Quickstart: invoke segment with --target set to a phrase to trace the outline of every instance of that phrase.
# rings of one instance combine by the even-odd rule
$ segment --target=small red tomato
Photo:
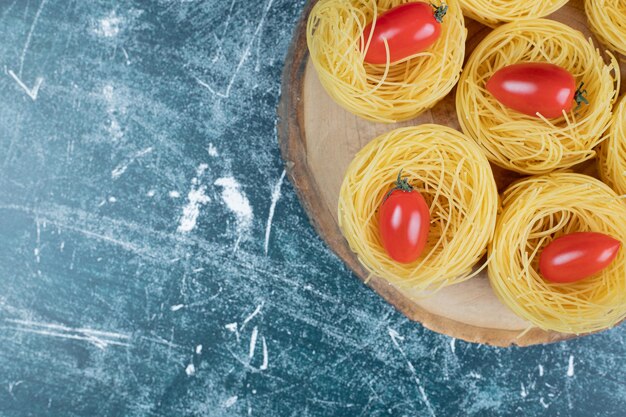
[[[387,53],[384,40],[388,41],[389,59],[391,63],[399,61],[423,51],[434,43],[440,35],[442,19],[447,11],[447,5],[436,7],[424,2],[413,2],[397,6],[378,16],[372,33],[373,22],[367,25],[363,32],[363,44],[365,48],[371,33],[371,41],[364,58],[365,62],[372,64],[387,64]]]
[[[621,246],[621,242],[610,236],[593,232],[579,232],[566,235],[556,239],[546,246],[540,257],[539,266],[540,271],[544,278],[550,281],[558,283],[569,283],[578,281],[588,277],[604,269],[615,259]]]
[[[547,63],[521,63],[504,67],[495,72],[486,84],[486,89],[500,102],[506,106],[530,116],[535,116],[539,113],[547,118],[556,118],[562,116],[562,111],[571,111],[574,101],[579,104],[583,102],[588,103],[584,95],[586,91],[582,90],[582,83],[577,91],[574,77],[565,69],[556,65]]]
[[[388,193],[380,208],[379,217],[379,230],[383,246],[390,257],[399,263],[409,263],[415,261],[423,251],[427,241],[430,224],[430,217],[429,208],[422,195],[411,187],[406,179],[402,179],[400,173],[395,188]]]

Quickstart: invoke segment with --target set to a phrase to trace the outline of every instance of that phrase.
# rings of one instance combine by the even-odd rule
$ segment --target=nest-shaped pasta
[[[500,24],[519,20],[540,18],[552,13],[566,4],[568,0],[527,0],[523,1],[501,0],[461,0],[461,6],[464,14],[488,26],[494,27]]]
[[[492,288],[501,301],[517,314],[539,328],[573,334],[579,334],[597,331],[611,327],[626,317],[626,250],[622,248],[610,266],[596,275],[574,283],[553,283],[546,280],[539,274],[538,263],[542,249],[554,239],[568,233],[590,231],[607,234],[626,243],[626,205],[606,184],[586,175],[571,173],[554,173],[547,175],[528,178],[512,185],[503,195],[503,208],[498,218],[494,237],[489,247],[489,277]]]
[[[340,228],[351,248],[368,271],[387,280],[401,288],[410,288],[418,291],[435,290],[467,279],[477,273],[471,269],[481,259],[492,236],[496,218],[498,197],[495,181],[488,161],[478,146],[463,134],[446,126],[427,124],[414,127],[396,129],[373,140],[356,155],[346,173],[340,192],[338,214]],[[422,256],[412,263],[402,264],[391,259],[383,248],[378,229],[378,210],[386,194],[391,188],[400,170],[412,186],[423,195],[430,208],[431,223],[428,241]]]
[[[464,132],[479,143],[491,161],[504,168],[527,174],[544,174],[560,168],[567,168],[596,156],[593,148],[599,143],[611,117],[611,109],[619,89],[619,68],[614,56],[608,65],[590,40],[585,39],[582,33],[563,24],[546,18],[509,23],[494,30],[478,45],[468,60],[457,88],[456,104],[458,118]],[[558,65],[568,70],[579,83],[583,81],[590,104],[579,107],[573,106],[572,110],[555,119],[528,116],[506,107],[495,99],[485,88],[485,84],[496,71],[503,67],[520,62],[547,62]]]
[[[618,193],[622,195],[626,195],[626,95],[621,100],[615,111],[607,139],[601,143],[598,155],[598,170],[603,181],[609,185]]]
[[[448,10],[441,26],[441,34],[437,41],[425,51],[401,62],[384,65],[372,65],[364,62],[366,40],[362,35],[364,28],[380,14],[395,6],[410,2],[410,0],[320,0],[313,8],[308,18],[307,41],[311,60],[315,67],[321,83],[330,96],[345,109],[368,120],[390,123],[410,119],[430,108],[451,91],[458,80],[462,68],[467,33],[458,0],[445,0]]]
[[[585,11],[592,31],[598,36],[599,40],[612,50],[619,53],[626,60],[626,2],[622,0],[585,0]]]

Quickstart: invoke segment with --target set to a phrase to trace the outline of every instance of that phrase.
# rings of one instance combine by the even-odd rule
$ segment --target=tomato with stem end
[[[418,259],[426,246],[430,225],[430,215],[429,208],[423,196],[409,184],[407,179],[402,179],[400,170],[395,186],[385,197],[379,211],[379,231],[383,247],[389,256],[398,263],[410,263]]]
[[[538,117],[537,113],[547,118],[556,118],[562,116],[562,111],[569,112],[572,108],[574,103],[578,103],[576,109],[583,103],[588,104],[582,82],[577,90],[575,80],[569,71],[559,66],[549,63],[531,62],[510,65],[497,70],[486,83],[486,89],[502,104],[512,109],[527,115]]]
[[[578,232],[565,235],[554,240],[544,248],[540,256],[539,265],[540,274],[547,280],[556,283],[571,283],[587,278],[601,271],[610,265],[616,257],[621,246],[621,242],[608,235],[594,232]]]
[[[364,61],[371,64],[386,64],[389,57],[389,63],[394,63],[424,51],[439,38],[441,31],[441,23],[448,9],[447,5],[437,6],[422,2],[412,2],[397,6],[381,14],[375,21],[368,24],[363,31],[362,42],[363,48],[367,47],[365,54]]]

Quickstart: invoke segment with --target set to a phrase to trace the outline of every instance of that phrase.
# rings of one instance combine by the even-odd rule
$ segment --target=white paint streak
[[[242,55],[224,92],[217,91],[208,84],[196,77],[194,77],[201,86],[209,90],[212,94],[222,98],[228,98],[234,83],[239,73],[250,54],[252,46],[259,35],[264,25],[268,13],[272,6],[274,0],[268,0],[267,4],[263,11],[261,18],[247,46]]]
[[[128,53],[124,47],[121,48],[121,49],[125,57],[126,61],[126,65],[130,65],[131,63]]]
[[[34,250],[34,252],[36,263],[40,263],[41,233],[40,223],[39,219],[36,219],[36,246]]]
[[[198,217],[200,213],[200,206],[208,203],[210,199],[206,194],[206,186],[199,186],[201,187],[191,189],[188,194],[188,203],[183,209],[183,213],[179,221],[179,225],[177,229],[178,233],[187,233],[193,230],[196,226]]]
[[[155,337],[140,336],[142,340],[143,339],[160,345],[166,346],[171,349],[175,349],[181,351],[185,350],[186,349],[182,346],[172,342],[164,339],[155,335],[153,336]]]
[[[545,402],[544,398],[542,396],[539,401],[542,406],[546,409],[549,407],[549,404]]]
[[[402,351],[402,350],[397,342],[397,340],[399,340],[403,341],[404,339],[398,332],[391,328],[388,328],[388,332],[390,337],[391,337],[392,341],[396,347]]]
[[[131,346],[125,343],[113,341],[102,341],[101,339],[88,336],[80,336],[73,334],[68,334],[60,332],[51,331],[47,330],[31,329],[23,328],[9,328],[4,329],[14,330],[29,333],[47,336],[55,337],[63,339],[74,340],[86,341],[103,350],[110,345]]]
[[[26,54],[30,44],[36,26],[43,9],[47,1],[48,0],[42,0],[38,9],[35,15],[27,36],[20,58],[20,65],[18,73],[22,76],[23,67]],[[36,94],[35,97],[36,99]]]
[[[188,194],[188,203],[183,209],[183,213],[179,221],[179,225],[177,229],[178,233],[187,233],[193,230],[196,226],[198,217],[200,213],[200,206],[209,203],[210,199],[206,194],[206,186],[200,185],[200,178],[209,166],[206,164],[200,164],[196,173],[197,176],[192,179],[192,186]]]
[[[116,179],[118,178],[125,173],[128,167],[128,164],[121,164],[117,166],[112,170],[111,175],[112,179]]]
[[[262,340],[263,356],[263,360],[262,364],[259,369],[262,370],[267,370],[268,368],[268,361],[269,363],[267,346],[265,337],[263,335]]]
[[[403,341],[404,339],[398,332],[391,328],[388,328],[388,333],[393,343],[405,360],[412,374],[417,387],[421,395],[422,399],[424,403],[428,409],[432,417],[436,417],[436,415],[423,386],[422,385],[415,369],[413,365],[404,352],[397,340]]]
[[[113,10],[107,17],[100,20],[96,33],[101,36],[106,37],[114,37],[118,35],[121,30],[121,26],[123,22],[121,18],[117,16]]]
[[[225,409],[227,409],[231,407],[237,402],[238,398],[238,396],[234,395],[236,396],[232,396],[227,399],[222,403],[222,407]]]
[[[103,87],[102,92],[103,95],[108,105],[111,106],[110,110],[112,111],[115,109],[113,108],[114,102],[114,93],[113,86],[111,85],[107,85]]]
[[[218,152],[216,147],[212,144],[214,143],[210,143],[208,148],[207,151],[210,157],[216,157],[218,156]]]
[[[450,343],[450,348],[452,353],[455,354],[455,344],[456,340],[455,338],[451,338]]]
[[[142,157],[152,152],[154,148],[150,147],[142,150],[133,155],[126,161],[118,165],[112,170],[111,175],[112,179],[115,180],[125,173],[128,168],[133,162]]]
[[[264,304],[264,302],[262,302],[262,303],[258,305],[252,313],[245,318],[240,329],[243,330],[248,322],[252,320],[255,316],[259,314]]]
[[[152,147],[148,147],[138,152],[134,155],[135,159],[146,155],[152,152],[153,150],[153,148]]]
[[[196,171],[196,174],[198,178],[202,176],[206,171],[209,167],[208,165],[209,164],[203,163],[199,165]]]
[[[574,375],[574,356],[570,354],[569,359],[567,372],[567,376],[569,377],[573,377]]]
[[[195,351],[196,354],[200,355],[202,352],[203,347],[202,344],[200,344],[196,346]]]
[[[103,87],[102,94],[106,103],[108,115],[110,120],[110,125],[106,128],[114,141],[120,140],[123,136],[123,131],[116,117],[116,112],[122,113],[126,113],[126,107],[123,101],[115,95],[114,87],[109,84]]]
[[[237,226],[238,238],[235,247],[236,249],[245,232],[248,232],[252,224],[253,218],[253,212],[248,199],[241,189],[240,184],[232,177],[224,177],[216,180],[214,184],[223,188],[221,195],[221,197],[226,206],[235,214],[237,221]]]
[[[173,190],[174,191],[170,191],[168,194],[170,198],[178,198],[180,197],[180,193],[177,191]]]
[[[52,328],[67,331],[76,331],[91,334],[98,335],[115,338],[124,339],[130,339],[130,336],[122,333],[104,331],[96,330],[88,328],[74,328],[56,324],[36,322],[27,320],[13,319],[8,319],[5,321],[26,326],[32,326],[39,327]]]
[[[76,328],[50,323],[42,323],[25,320],[13,319],[6,319],[6,322],[20,326],[9,328],[12,330],[67,339],[86,341],[101,349],[106,349],[109,345],[126,346],[131,346],[127,343],[121,341],[123,340],[129,340],[130,336],[120,333],[102,331],[86,328]]]
[[[236,322],[235,322],[233,323],[232,323],[225,325],[225,328],[232,332],[236,335],[236,340],[239,341],[239,333],[238,326]]]
[[[173,312],[175,312],[181,309],[186,306],[183,304],[178,304],[170,307],[170,310]]]
[[[109,132],[112,136],[114,140],[118,140],[122,138],[123,134],[122,129],[118,121],[112,115],[110,125],[108,129]]]
[[[8,73],[25,92],[33,101],[36,101],[38,94],[40,88],[44,80],[42,77],[37,77],[34,85],[32,88],[28,88],[20,78],[11,70],[9,70]]]
[[[195,364],[191,363],[189,364],[188,364],[185,370],[185,371],[188,377],[194,375],[196,370],[194,365]]]
[[[70,264],[69,269],[72,270],[74,269],[74,265],[76,252],[76,249],[74,249],[72,253],[72,255]]]
[[[539,375],[540,377],[544,376],[544,368],[541,364],[539,365],[538,366]]]
[[[13,394],[13,390],[24,382],[23,380],[17,380],[19,381],[11,382],[8,385],[8,391],[15,400],[15,398]]]
[[[264,249],[265,255],[269,254],[268,253],[269,243],[271,233],[271,229],[276,206],[278,201],[281,196],[281,189],[286,173],[284,169],[278,181],[275,185],[272,192],[271,198],[271,202],[266,228],[265,236]]]
[[[528,392],[525,387],[523,383],[521,383],[521,390],[520,394],[521,398],[526,398],[528,394]]]
[[[254,354],[257,340],[258,336],[258,328],[255,326],[253,329],[250,340],[249,353],[249,358],[252,358]]]

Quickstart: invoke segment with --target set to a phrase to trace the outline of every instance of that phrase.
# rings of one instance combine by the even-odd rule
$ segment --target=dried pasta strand
[[[626,94],[621,100],[615,111],[607,139],[601,145],[598,154],[598,170],[603,181],[613,188],[616,192],[622,195],[626,195]]]
[[[430,292],[472,277],[478,272],[472,269],[486,252],[486,246],[492,237],[497,213],[498,195],[494,178],[488,161],[477,145],[461,133],[446,126],[427,124],[414,127],[396,129],[373,140],[358,153],[350,164],[341,187],[338,210],[339,225],[351,248],[368,271],[387,280],[398,287]],[[428,242],[424,253],[418,260],[408,264],[397,263],[390,258],[382,246],[378,230],[378,209],[385,195],[391,188],[400,170],[413,186],[423,195],[430,207],[431,224]]]
[[[532,177],[513,184],[503,195],[503,207],[498,219],[493,240],[489,246],[490,262],[488,267],[491,286],[500,300],[519,316],[529,321],[539,328],[573,334],[589,333],[612,327],[626,317],[626,252],[623,248],[608,268],[593,276],[575,283],[559,284],[544,280],[538,272],[538,263],[541,250],[554,239],[565,234],[580,231],[592,231],[608,234],[626,243],[626,204],[605,184],[589,176],[573,173],[554,173],[548,175]]]
[[[363,28],[380,14],[391,8],[412,0],[319,0],[309,15],[307,27],[307,42],[311,60],[315,67],[321,83],[330,96],[340,105],[349,111],[368,120],[389,123],[410,119],[430,108],[451,91],[459,78],[463,62],[467,32],[458,0],[444,0],[449,7],[442,25],[440,38],[427,50],[401,62],[384,65],[373,65],[363,62],[370,39],[362,39]]]
[[[598,36],[599,40],[611,49],[626,57],[626,2],[623,0],[585,0],[585,11],[592,30]]]
[[[543,174],[559,169],[568,168],[595,156],[594,148],[603,138],[603,133],[611,119],[611,109],[619,90],[620,77],[618,63],[612,55],[607,65],[591,40],[585,39],[582,33],[558,22],[546,19],[536,19],[505,24],[491,32],[477,47],[468,60],[457,87],[456,104],[458,118],[464,132],[478,142],[492,162],[504,168],[526,174]],[[556,119],[531,117],[508,108],[501,104],[485,89],[485,85],[495,71],[505,66],[522,62],[549,62],[565,68],[580,82],[584,82],[590,104],[575,108]]]
[[[522,1],[508,0],[461,0],[461,7],[465,15],[486,25],[493,27],[503,23],[520,20],[540,18],[549,15],[566,4],[568,0],[526,0]]]

